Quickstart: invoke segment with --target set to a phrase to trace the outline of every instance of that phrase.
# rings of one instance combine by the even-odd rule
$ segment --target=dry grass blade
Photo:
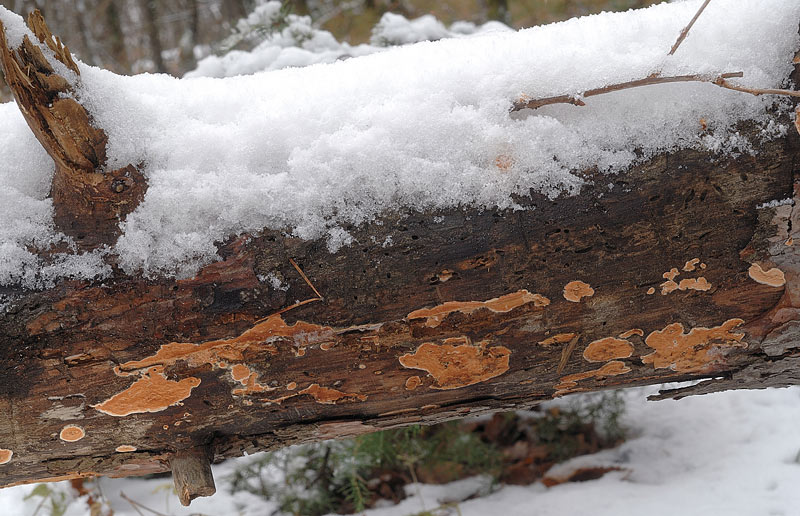
[[[565,368],[568,362],[569,358],[573,352],[579,340],[580,335],[575,335],[569,342],[565,348],[563,349],[561,358],[557,369],[557,373],[561,374]]]
[[[319,299],[322,299],[323,297],[315,287],[294,260],[291,257],[289,260],[294,267],[304,280],[315,293]]]

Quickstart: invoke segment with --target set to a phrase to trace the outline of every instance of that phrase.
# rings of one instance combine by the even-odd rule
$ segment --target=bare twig
[[[714,82],[714,84],[727,89],[751,94],[756,96],[765,95],[780,95],[800,98],[800,91],[780,89],[768,89],[750,88],[742,86],[738,86],[727,81],[723,77],[719,77]]]
[[[689,23],[681,32],[677,40],[672,47],[668,55],[674,55],[678,48],[687,36],[692,27],[702,13],[710,2],[710,0],[705,0]]]
[[[581,106],[585,105],[583,98],[604,94],[631,88],[660,84],[680,82],[704,82],[726,87],[717,83],[717,80],[744,76],[742,72],[734,72],[715,75],[702,75],[662,76],[656,75],[641,79],[619,83],[588,90],[579,95],[563,95],[538,99],[532,99],[524,98],[517,101],[512,105],[511,112],[515,112],[524,109],[536,109],[543,106],[552,104],[565,103]]]
[[[143,509],[157,516],[167,516],[166,514],[159,512],[148,507],[128,497],[124,492],[120,492],[120,497],[125,500],[129,502],[134,508],[139,508]],[[137,510],[137,512],[141,512]]]

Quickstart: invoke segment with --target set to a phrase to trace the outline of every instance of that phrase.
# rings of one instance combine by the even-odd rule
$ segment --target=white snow
[[[659,70],[663,75],[744,71],[737,83],[757,87],[779,87],[790,73],[793,51],[800,46],[797,33],[800,5],[796,0],[714,0],[702,15],[675,56],[665,56],[681,29],[695,13],[701,0],[687,0],[624,13],[602,14],[515,32],[482,32],[474,36],[419,43],[333,63],[264,72],[242,77],[177,79],[161,75],[119,76],[81,64],[82,85],[77,94],[109,136],[109,168],[142,163],[150,185],[144,202],[128,218],[114,251],[126,272],[187,277],[217,257],[215,242],[237,234],[268,228],[284,230],[304,239],[327,238],[331,251],[353,242],[343,225],[368,223],[382,212],[411,208],[429,210],[463,207],[516,208],[512,196],[538,192],[551,198],[577,194],[585,181],[575,172],[595,167],[610,174],[659,152],[694,146],[724,153],[751,151],[750,146],[734,129],[735,122],[747,119],[761,123],[766,137],[783,131],[769,110],[776,97],[756,97],[706,84],[676,84],[634,89],[587,99],[587,106],[555,105],[510,116],[510,104],[524,95],[532,98],[579,93],[588,89],[644,77]],[[0,282],[41,287],[41,281],[22,271],[33,266],[25,242],[58,240],[47,216],[46,186],[52,170],[11,106],[1,106],[0,129],[4,142],[0,163],[0,189],[15,208],[2,208],[2,226],[15,226],[15,231],[0,233],[0,260],[5,271]],[[1,8],[0,19],[18,33],[21,21]],[[299,51],[324,52],[325,45]],[[33,156],[25,164],[14,156]],[[701,131],[701,117],[710,132]]]
[[[465,480],[442,486],[406,486],[409,497],[399,504],[366,511],[367,516],[404,516],[435,508],[446,502],[457,502],[461,516],[483,516],[501,511],[505,515],[561,516],[575,514],[591,514],[595,516],[621,516],[646,514],[650,516],[701,515],[751,516],[758,515],[790,516],[799,514],[797,503],[797,487],[800,483],[800,388],[736,391],[687,398],[677,401],[646,402],[644,397],[658,388],[649,387],[625,390],[626,411],[622,423],[629,428],[630,438],[617,448],[578,458],[554,467],[563,471],[580,466],[618,466],[625,471],[608,473],[599,480],[563,484],[548,489],[539,483],[524,487],[507,486],[492,494],[461,502],[487,485],[479,479]],[[181,508],[170,488],[171,479],[101,479],[102,492],[110,499],[115,516],[137,516],[136,511],[120,497],[120,492],[151,508],[172,516],[195,514],[231,514],[254,515],[270,514],[275,508],[274,503],[243,492],[231,496],[225,478],[237,465],[253,459],[245,457],[214,467],[218,491],[213,497],[194,500],[189,508]],[[21,500],[33,486],[0,489],[0,503],[6,516],[30,516],[38,500]],[[80,499],[69,506],[71,516],[89,515],[89,510]],[[570,397],[555,403],[569,403]]]

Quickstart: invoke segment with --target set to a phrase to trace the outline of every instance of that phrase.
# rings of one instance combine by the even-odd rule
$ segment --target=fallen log
[[[117,268],[103,281],[64,281],[39,291],[6,285],[1,292],[9,299],[0,315],[0,407],[0,485],[5,486],[99,475],[140,475],[174,470],[182,502],[213,493],[207,462],[292,444],[354,435],[412,423],[433,423],[487,411],[519,409],[571,393],[691,380],[700,383],[661,396],[676,397],[735,388],[779,387],[800,383],[800,228],[797,131],[763,141],[756,126],[743,124],[739,131],[759,152],[728,157],[690,149],[665,153],[613,176],[588,171],[580,195],[552,200],[536,192],[518,200],[521,210],[456,209],[382,214],[378,224],[348,228],[357,243],[331,254],[323,243],[268,229],[219,242],[220,261],[205,266],[193,278],[142,278]],[[34,14],[29,24],[72,74],[58,72],[30,39],[15,49],[0,35],[3,72],[33,132],[57,164],[53,181],[54,223],[87,251],[115,242],[121,221],[143,199],[147,185],[136,164],[104,173],[105,134],[77,101],[59,103],[80,73],[69,53]],[[271,288],[269,278],[280,278],[288,289]]]

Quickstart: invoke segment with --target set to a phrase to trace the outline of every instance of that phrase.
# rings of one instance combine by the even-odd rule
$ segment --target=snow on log
[[[0,105],[0,382],[0,485],[97,475],[137,475],[172,470],[186,499],[209,492],[214,480],[184,481],[184,472],[208,467],[202,460],[178,461],[202,448],[211,461],[295,443],[346,436],[411,423],[430,423],[491,410],[521,408],[570,393],[685,380],[705,380],[673,395],[797,384],[800,380],[800,290],[798,142],[791,99],[800,5],[794,0],[713,0],[671,57],[670,47],[702,3],[695,0],[509,33],[500,32],[409,46],[337,63],[233,78],[176,80],[165,76],[120,77],[79,63],[58,41],[30,33],[18,17],[1,7],[3,66],[18,103]],[[619,89],[581,99],[581,93],[651,77],[689,76],[713,80]],[[95,185],[120,178],[134,182],[124,208]],[[515,104],[563,96],[580,101],[515,110]],[[57,100],[69,100],[69,114],[53,115]],[[58,195],[60,181],[68,175],[72,195]]]

